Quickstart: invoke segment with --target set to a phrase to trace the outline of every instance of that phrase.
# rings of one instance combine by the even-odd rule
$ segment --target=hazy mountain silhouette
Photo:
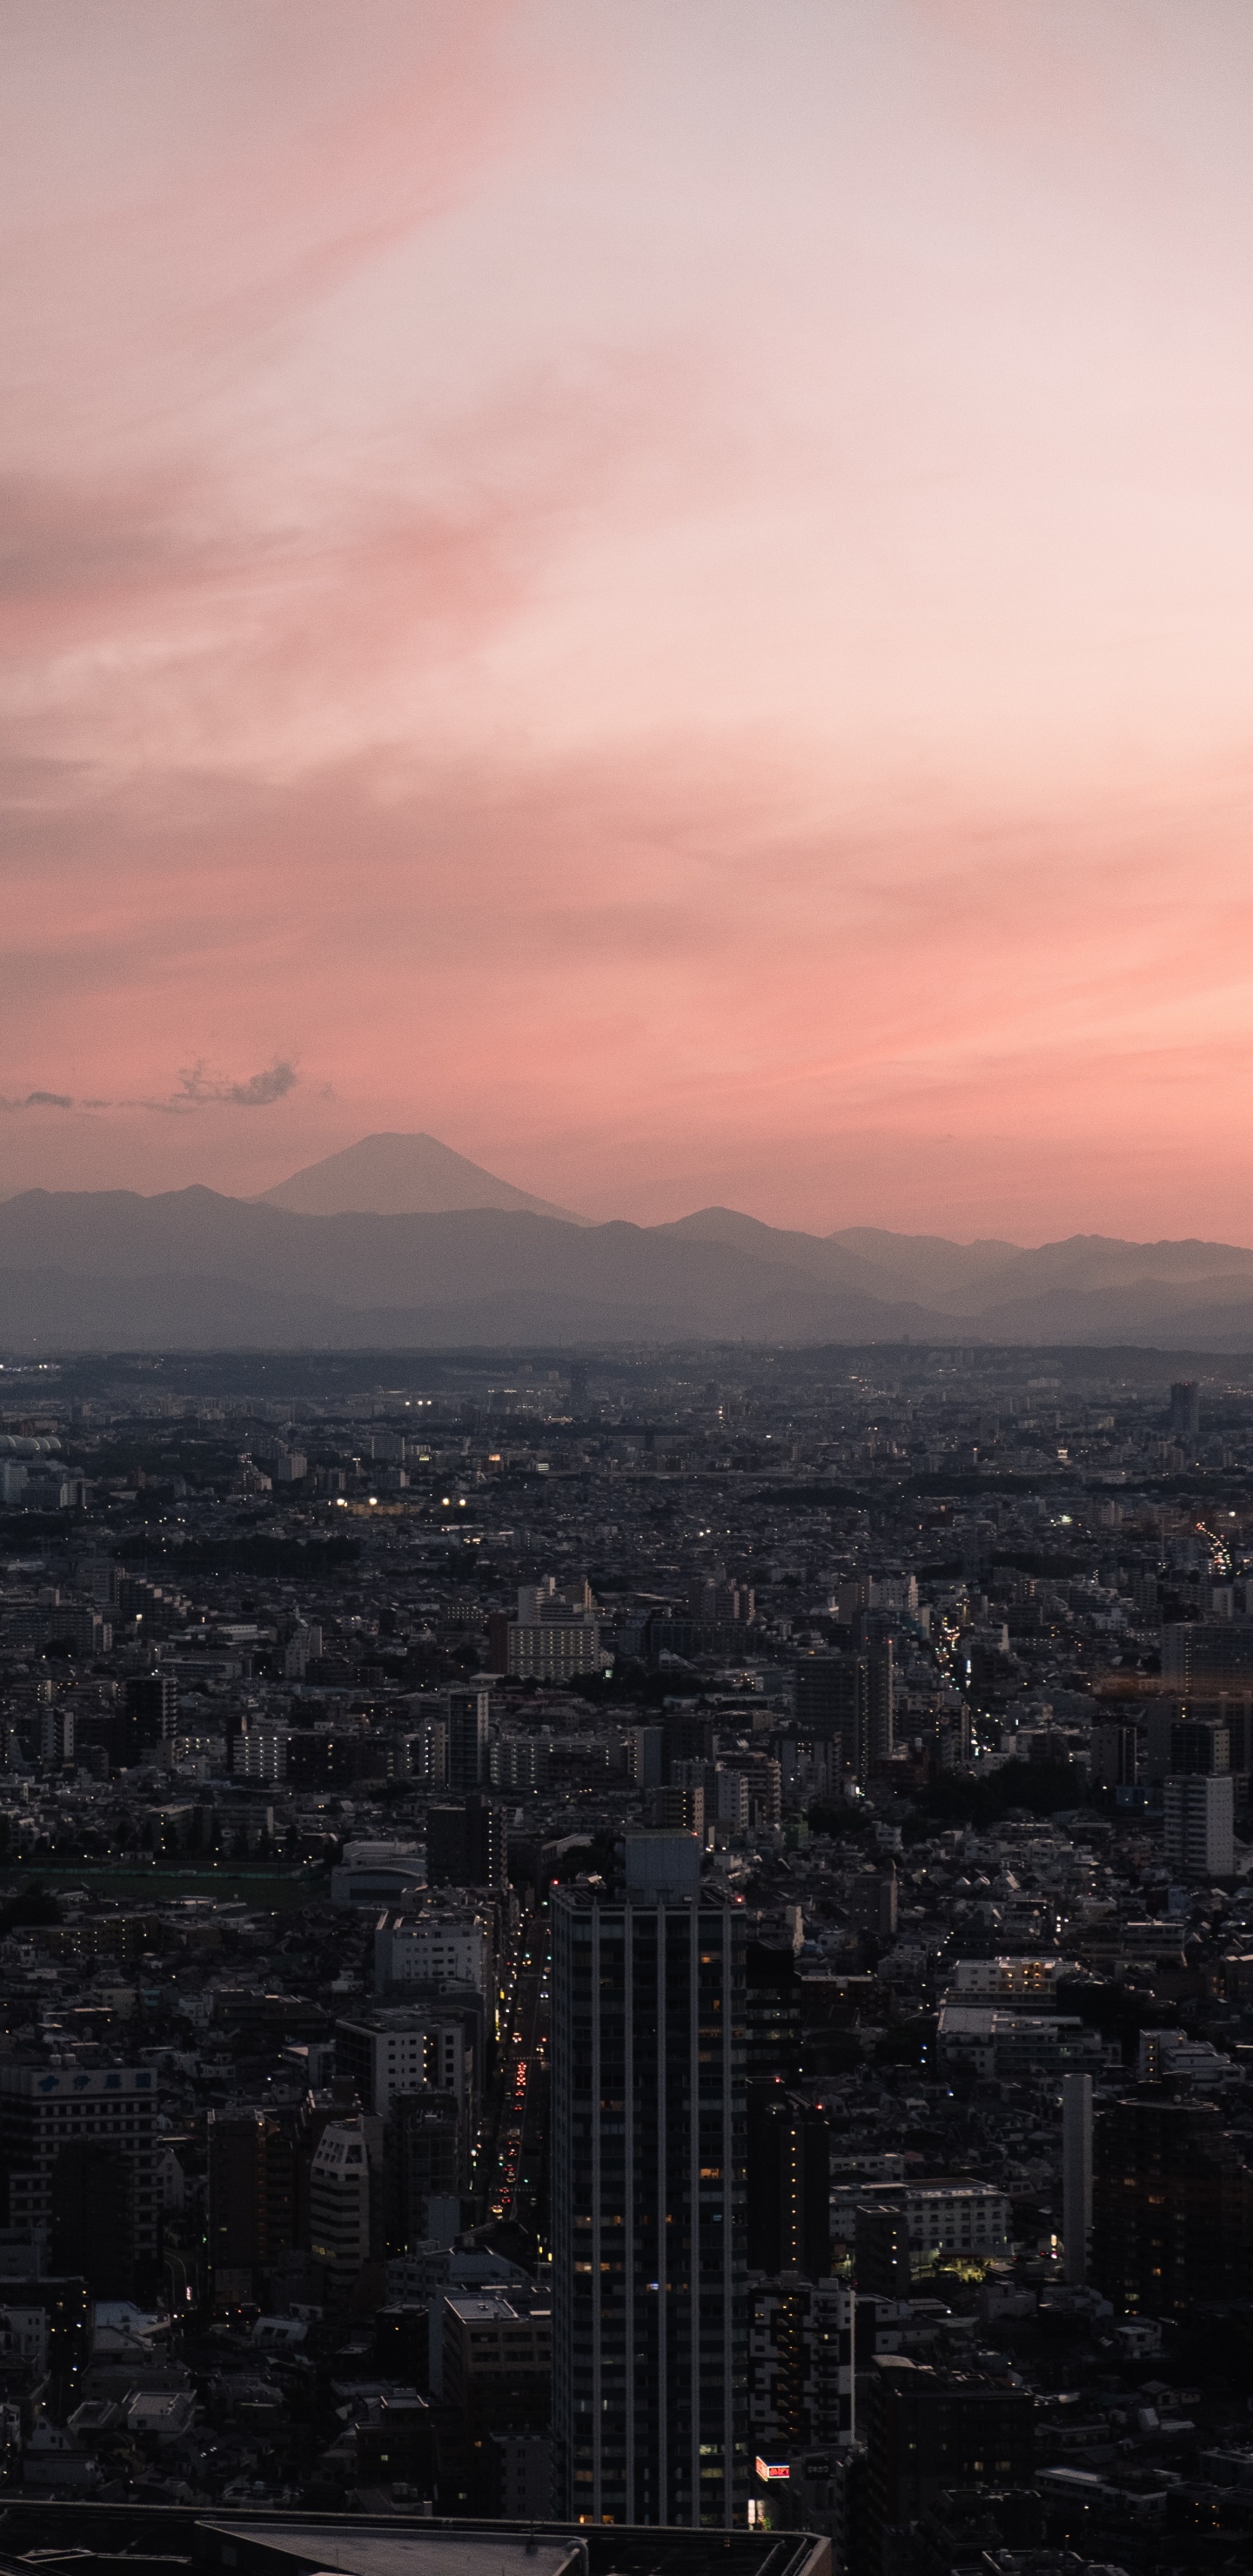
[[[260,1196],[263,1203],[300,1213],[330,1215],[355,1211],[383,1215],[430,1214],[485,1208],[522,1210],[579,1223],[568,1211],[500,1180],[427,1133],[377,1133],[300,1171]]]
[[[439,1174],[442,1149],[426,1138],[373,1138],[254,1201],[194,1188],[147,1197],[128,1192],[26,1192],[0,1204],[0,1346],[16,1351],[92,1348],[371,1347],[674,1339],[1049,1344],[1141,1342],[1179,1349],[1253,1350],[1253,1250],[1191,1241],[1143,1245],[1084,1235],[1029,1251],[998,1241],[965,1245],[859,1227],[821,1237],[772,1227],[731,1210],[708,1209],[669,1225],[588,1224],[524,1206],[457,1207],[436,1212],[303,1211],[281,1203],[302,1182],[338,1193],[334,1165],[363,1173],[401,1170],[401,1157],[367,1158],[373,1146],[425,1149],[409,1169]],[[494,1189],[507,1189],[450,1153],[448,1163]]]

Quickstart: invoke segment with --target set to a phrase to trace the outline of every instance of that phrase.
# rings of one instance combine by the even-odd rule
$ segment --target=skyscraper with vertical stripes
[[[627,1837],[625,1888],[569,1887],[553,1895],[553,2080],[552,2157],[554,2510],[563,2517],[686,2526],[729,2526],[745,2517],[747,2486],[747,2304],[745,2226],[744,1916],[740,1907],[701,1889],[696,1837],[658,1833]]]

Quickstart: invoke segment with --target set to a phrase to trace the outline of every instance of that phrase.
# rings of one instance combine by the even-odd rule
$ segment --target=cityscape
[[[0,2142],[4,2525],[71,2505],[580,2527],[809,2536],[849,2572],[941,2567],[993,2547],[997,2566],[1228,2564],[1253,2519],[1253,1382],[1214,1368],[1181,1380],[1158,1353],[704,1347],[420,1355],[406,1366],[347,1356],[74,1358],[5,1365]]]

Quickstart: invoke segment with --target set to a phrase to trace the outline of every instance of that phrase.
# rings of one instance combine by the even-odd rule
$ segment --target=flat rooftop
[[[30,2496],[19,2490],[6,2495],[0,2525],[0,2576],[263,2576],[507,2576],[559,2576],[564,2569],[593,2576],[831,2576],[831,2543],[824,2535],[807,2532],[513,2523],[449,2520],[396,2510],[385,2514],[322,2514],[261,2507],[224,2513],[192,2506],[88,2503]]]
[[[202,2540],[220,2534],[219,2566],[278,2567],[286,2560],[294,2571],[324,2570],[337,2576],[414,2576],[415,2554],[420,2552],[422,2569],[432,2576],[564,2576],[581,2565],[578,2546],[570,2540],[535,2539],[506,2524],[496,2536],[468,2524],[464,2535],[446,2523],[431,2524],[428,2536],[409,2525],[394,2535],[379,2527],[354,2530],[348,2516],[339,2527],[289,2525],[280,2519],[259,2533],[256,2524],[206,2521],[200,2525]],[[247,2559],[238,2553],[247,2546]]]

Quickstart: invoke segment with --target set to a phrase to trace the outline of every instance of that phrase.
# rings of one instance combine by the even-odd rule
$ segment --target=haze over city
[[[874,5],[453,0],[22,7],[0,6],[5,419],[4,745],[9,969],[0,1066],[0,1189],[210,1186],[246,1197],[373,1131],[424,1131],[558,1207],[655,1223],[715,1202],[809,1232],[863,1224],[1030,1244],[1079,1231],[1248,1241],[1250,515],[1247,500],[1253,24],[1245,7],[1094,0],[874,0]]]

